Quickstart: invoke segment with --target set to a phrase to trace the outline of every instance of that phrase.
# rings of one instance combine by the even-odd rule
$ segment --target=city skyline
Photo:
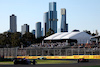
[[[49,2],[56,2],[57,4],[57,16],[58,20],[57,25],[58,23],[58,29],[60,29],[60,20],[61,22],[60,17],[61,19],[60,14],[60,10],[61,8],[65,8],[67,12],[66,11],[67,15],[66,21],[69,25],[69,32],[70,32],[75,29],[79,29],[81,31],[86,30],[90,30],[92,32],[96,30],[97,29],[100,34],[99,24],[100,20],[99,18],[100,16],[100,3],[99,5],[100,1],[98,0],[86,0],[82,1],[78,0],[62,0],[64,1],[56,0],[51,0],[47,1],[45,0],[41,1],[39,0],[35,1],[35,2],[31,0],[27,1],[26,0],[22,1],[16,0],[15,1],[11,0],[7,1],[3,0],[5,1],[0,1],[1,6],[0,7],[1,8],[0,17],[1,18],[0,21],[2,26],[0,26],[0,33],[2,33],[9,30],[10,25],[9,24],[9,17],[11,14],[15,14],[17,17],[17,29],[18,33],[20,31],[21,33],[21,25],[25,24],[29,24],[30,26],[30,30],[31,32],[34,28],[35,30],[35,23],[39,21],[42,22],[42,28],[43,26],[43,16],[44,12],[48,11],[49,5],[48,7]],[[41,5],[41,9],[40,7]]]

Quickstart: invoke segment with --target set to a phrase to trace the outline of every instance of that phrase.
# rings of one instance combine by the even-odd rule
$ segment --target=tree
[[[13,47],[20,46],[21,37],[21,33],[19,32],[15,32],[17,33],[13,33],[11,36],[11,46]]]
[[[41,35],[41,37],[36,39],[35,42],[36,43],[42,43],[42,41],[45,37],[46,36],[42,37]]]
[[[93,33],[90,35],[94,36],[97,34]]]
[[[46,36],[50,36],[50,35],[54,34],[54,30],[53,30],[50,28],[46,34]]]
[[[3,34],[0,34],[0,45],[3,47],[9,47],[7,45],[9,44],[10,46],[11,42],[11,37],[12,33],[8,32],[4,32]]]
[[[7,32],[2,33],[4,34],[0,34],[0,47],[14,47],[19,46],[20,47],[22,45],[27,46],[33,43],[35,43],[36,39],[35,40],[35,35],[31,34],[33,33],[27,32],[23,35],[22,36],[20,32],[13,33]],[[41,40],[41,39],[40,38],[40,40]]]
[[[6,36],[6,44],[8,45],[8,43],[10,47],[11,45],[11,37],[13,33],[7,32],[2,33]],[[9,46],[7,46],[7,47],[8,47]]]
[[[0,34],[0,44],[1,46],[5,46],[6,45],[6,41],[5,43],[6,39],[6,36],[2,34]]]
[[[35,43],[35,35],[31,34],[33,33],[27,32],[23,35],[22,34],[21,42],[25,45],[23,46],[28,46],[33,43]]]

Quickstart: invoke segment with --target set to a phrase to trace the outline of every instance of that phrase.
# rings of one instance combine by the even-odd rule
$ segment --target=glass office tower
[[[48,16],[48,12],[45,12],[44,15],[44,20],[43,18],[44,25],[43,32],[43,36],[46,36],[47,31],[48,33],[49,27]]]
[[[57,15],[56,6],[56,2],[50,2],[49,5],[48,17],[49,21],[49,30],[50,28],[55,31],[53,32],[56,33],[57,33]]]
[[[41,22],[36,22],[36,25],[35,36],[37,38],[41,37]]]
[[[35,30],[32,30],[32,34],[35,35]]]
[[[16,18],[17,18],[13,13],[10,17],[10,32],[15,33],[13,32],[17,32],[17,27]]]
[[[68,32],[68,24],[66,24],[66,9],[62,8],[64,9],[61,9],[61,32]]]
[[[49,5],[49,11],[56,11],[56,2],[50,2]]]
[[[29,25],[28,24],[24,24],[22,27],[22,33],[21,31],[22,35],[26,33],[27,32],[29,32]]]

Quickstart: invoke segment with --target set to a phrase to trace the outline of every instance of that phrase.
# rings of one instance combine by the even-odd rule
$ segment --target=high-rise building
[[[68,24],[66,24],[66,9],[64,8],[62,9],[61,10],[61,32],[68,32]]]
[[[57,15],[56,6],[56,2],[51,2],[50,1],[49,6],[48,18],[49,22],[49,30],[50,28],[55,31],[53,32],[56,33],[57,33]]]
[[[41,30],[41,36],[43,36],[43,27]]]
[[[22,27],[22,33],[21,31],[22,35],[26,33],[27,32],[29,32],[29,25],[28,24],[24,24]]]
[[[36,22],[36,25],[35,36],[37,38],[41,37],[41,22]]]
[[[48,33],[49,27],[48,16],[48,12],[45,12],[44,15],[44,20],[43,18],[44,25],[43,32],[43,36],[46,36],[47,31]]]
[[[17,22],[17,18],[13,13],[10,17],[10,32],[15,33],[13,32],[17,32],[17,25],[16,20]]]
[[[35,35],[35,30],[32,30],[32,34]]]
[[[66,22],[66,32],[68,32],[68,24]]]
[[[44,13],[44,22],[43,20],[44,24],[43,36],[46,36],[46,34],[49,30],[50,29],[51,29],[55,32],[53,33],[57,33],[57,20],[58,22],[57,15],[56,6],[56,2],[50,2],[49,5],[49,11]]]

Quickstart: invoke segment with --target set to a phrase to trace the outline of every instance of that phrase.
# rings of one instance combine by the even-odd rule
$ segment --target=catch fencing
[[[60,48],[22,48],[24,49],[18,48],[0,48],[0,57],[4,56],[5,57],[12,56],[10,57],[16,58],[18,56],[66,56],[79,55],[100,55],[100,48],[68,48],[64,49]]]

